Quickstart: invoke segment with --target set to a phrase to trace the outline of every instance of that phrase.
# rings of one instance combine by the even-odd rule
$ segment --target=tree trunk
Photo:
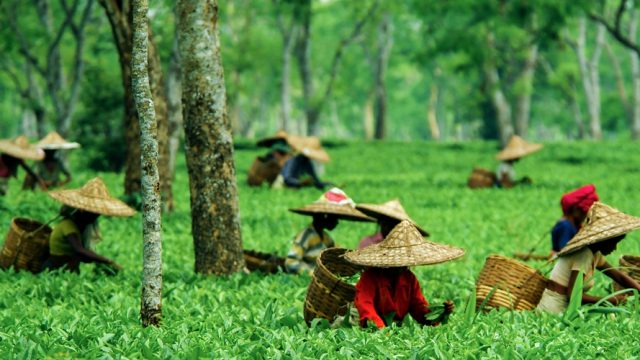
[[[245,266],[244,262],[240,228],[238,202],[231,130],[226,110],[226,96],[220,50],[220,41],[217,30],[218,10],[217,0],[180,0],[178,4],[179,22],[179,42],[183,73],[183,101],[187,164],[189,175],[192,222],[195,256],[195,271],[204,274],[228,274],[242,270]]]
[[[132,86],[136,107],[140,120],[140,138],[142,158],[142,165],[143,239],[143,271],[141,301],[141,318],[143,326],[159,326],[162,316],[162,260],[160,183],[158,169],[158,152],[157,127],[148,66],[149,57],[148,52],[149,35],[147,14],[148,10],[147,0],[134,0],[133,4],[132,73]]]
[[[571,107],[574,120],[577,130],[577,139],[584,139],[586,134],[584,126],[584,120],[583,122],[582,112],[578,100],[577,94],[577,90],[574,83],[572,87],[572,93],[568,95]]]
[[[124,191],[128,195],[139,193],[141,189],[141,167],[140,162],[141,156],[139,138],[140,131],[131,82],[132,16],[129,0],[99,0],[104,9],[111,25],[113,35],[118,52],[124,91],[124,126],[126,150]],[[161,177],[161,190],[165,209],[171,209],[173,205],[171,186],[171,176],[165,176],[169,173],[168,128],[167,106],[163,86],[161,63],[152,37],[149,32],[148,53],[148,67],[150,84],[155,108],[158,133],[159,153],[159,170]]]
[[[581,18],[579,22],[579,31],[576,45],[576,51],[588,110],[589,114],[589,130],[592,139],[596,140],[601,139],[600,112],[600,99],[599,72],[598,70],[601,47],[604,41],[604,26],[600,24],[597,25],[597,29],[596,44],[591,59],[587,60],[586,49],[586,41],[587,35],[586,22],[586,18]]]
[[[531,99],[533,89],[533,81],[538,55],[538,44],[533,44],[529,49],[519,81],[521,81],[521,93],[518,94],[516,98],[516,113],[515,117],[516,133],[523,138],[528,138],[528,131],[530,115]]]
[[[430,94],[428,110],[427,115],[428,123],[432,140],[437,141],[441,140],[441,135],[437,119],[437,112],[438,98],[439,88],[435,79],[435,77],[430,88]]]
[[[628,123],[632,124],[633,118],[633,110],[629,101],[626,90],[624,81],[624,77],[620,63],[616,55],[611,48],[611,47],[606,40],[603,44],[607,55],[613,67],[614,73],[616,80],[616,85],[620,99],[622,105],[626,115]],[[632,64],[634,59],[631,59]]]
[[[367,98],[364,106],[363,117],[363,125],[365,140],[369,140],[373,139],[374,135],[374,127],[373,104],[373,97],[371,93]]]
[[[392,24],[389,14],[385,14],[380,24],[378,34],[378,42],[374,81],[375,83],[375,103],[374,107],[375,127],[375,139],[383,139],[386,135],[386,116],[387,110],[386,85],[385,80],[391,48],[393,43]]]
[[[167,76],[166,85],[166,92],[168,116],[169,128],[169,142],[168,146],[169,152],[169,159],[168,163],[170,175],[173,179],[175,176],[175,167],[176,157],[178,152],[183,123],[181,98],[182,94],[181,75],[180,61],[178,43],[177,24],[175,33]]]
[[[296,37],[295,25],[292,25],[288,31],[283,33],[282,68],[281,91],[281,129],[287,131],[291,131],[290,127],[292,106],[291,105],[291,83],[290,79],[291,65],[291,57]]]
[[[39,138],[35,112],[30,108],[24,108],[22,112],[21,130],[22,134],[23,134],[29,138]]]
[[[630,126],[632,140],[640,140],[640,58],[637,52],[631,50],[630,54],[631,58],[633,93],[632,118]],[[634,9],[631,14],[630,33],[632,36],[632,40],[636,40],[638,16],[638,11]]]
[[[496,122],[499,134],[499,138],[502,146],[505,147],[514,132],[513,128],[511,107],[502,90],[499,74],[493,59],[486,59],[484,66],[484,72],[491,103],[495,113]],[[489,49],[494,49],[495,46],[493,34],[489,33],[487,37],[487,42]]]
[[[311,28],[311,0],[300,0],[296,6],[294,15],[299,22],[299,33],[297,39],[294,53],[297,60],[300,77],[303,89],[304,111],[306,116],[307,124],[307,131],[308,135],[318,135],[317,122],[318,119],[313,102],[314,90],[311,62]]]

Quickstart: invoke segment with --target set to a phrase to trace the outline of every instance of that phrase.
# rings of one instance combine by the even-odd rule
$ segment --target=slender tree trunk
[[[608,42],[605,41],[603,45],[613,68],[616,81],[616,85],[622,106],[624,108],[628,123],[632,123],[633,119],[633,110],[629,101],[626,90],[624,81],[624,77],[620,63],[620,62]]]
[[[630,52],[631,60],[633,92],[632,119],[630,124],[631,136],[633,140],[640,140],[640,58],[637,52],[632,51]],[[637,33],[638,11],[634,9],[631,14],[630,33],[634,42],[637,38]]]
[[[177,24],[176,29],[167,76],[166,87],[166,92],[168,115],[169,129],[169,142],[168,146],[169,152],[169,159],[168,164],[171,177],[175,178],[175,169],[176,157],[178,152],[183,123],[181,98],[182,94],[180,59],[179,54],[178,43]]]
[[[387,106],[386,85],[385,81],[390,53],[393,42],[392,25],[390,14],[385,14],[381,20],[378,32],[378,52],[375,65],[375,103],[374,107],[375,125],[375,139],[383,139],[386,135],[386,122]]]
[[[303,89],[304,109],[307,122],[307,133],[310,135],[318,135],[317,123],[318,117],[313,102],[314,92],[314,88],[311,63],[311,19],[312,13],[311,4],[311,0],[300,0],[296,7],[294,16],[299,20],[299,35],[297,39],[294,53],[298,63],[298,68]]]
[[[516,96],[516,113],[515,117],[516,133],[520,136],[526,138],[528,137],[528,131],[530,115],[531,102],[531,98],[533,91],[533,80],[537,62],[538,54],[538,44],[533,44],[529,49],[519,81],[522,81],[522,92]]]
[[[134,0],[133,5],[132,81],[134,98],[140,121],[140,136],[142,161],[143,240],[143,270],[141,304],[141,318],[143,326],[159,326],[162,316],[162,260],[160,183],[158,169],[158,152],[157,127],[155,109],[150,82],[148,66],[149,57],[148,52],[149,35],[147,14],[148,8],[147,0]]]
[[[584,89],[589,115],[589,130],[592,139],[599,140],[602,136],[600,122],[600,100],[599,73],[598,68],[602,45],[604,41],[604,26],[598,23],[597,27],[596,44],[591,59],[587,59],[586,50],[587,27],[585,18],[581,18],[579,22],[579,31],[576,45],[576,51]]]
[[[178,4],[179,22],[179,42],[183,73],[183,101],[187,164],[190,184],[192,222],[195,256],[195,272],[207,274],[228,274],[242,270],[244,265],[239,216],[238,202],[231,130],[227,115],[223,68],[221,63],[220,42],[217,29],[218,13],[217,0],[180,0]]]
[[[584,139],[586,134],[584,126],[584,120],[583,122],[582,112],[578,100],[577,94],[577,90],[574,83],[572,87],[572,93],[568,95],[571,108],[577,130],[577,139]]]
[[[23,134],[29,138],[38,138],[38,131],[35,113],[31,108],[24,108],[22,112],[21,130],[22,134]]]
[[[441,135],[437,119],[437,110],[439,89],[435,77],[430,88],[430,95],[427,115],[428,123],[432,140],[437,141],[441,140]]]
[[[363,124],[365,139],[370,140],[374,138],[374,125],[373,104],[374,100],[373,99],[373,94],[371,93],[367,98],[364,106],[363,117]]]
[[[295,27],[293,24],[287,32],[283,33],[282,69],[281,90],[281,130],[290,131],[291,113],[292,109],[291,102],[291,83],[290,79],[291,65],[291,57],[296,37]]]
[[[495,112],[496,122],[499,134],[499,138],[502,146],[506,145],[514,132],[512,121],[512,114],[511,107],[504,94],[501,87],[501,81],[495,64],[493,59],[488,59],[484,65],[484,72],[491,103]],[[490,49],[494,49],[495,45],[494,42],[495,40],[493,34],[489,33],[487,37],[487,44]]]

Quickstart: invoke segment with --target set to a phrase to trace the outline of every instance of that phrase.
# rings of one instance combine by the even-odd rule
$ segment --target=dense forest
[[[236,138],[253,138],[269,134],[280,128],[332,138],[431,140],[503,139],[513,132],[538,140],[621,138],[640,137],[640,68],[636,43],[637,11],[633,1],[458,1],[452,2],[409,0],[403,2],[327,0],[234,0],[220,3],[220,35],[229,114]],[[96,154],[115,153],[108,157],[94,156],[95,167],[121,167],[120,149],[124,145],[123,118],[129,106],[125,106],[117,34],[112,31],[113,16],[109,16],[110,0],[5,0],[0,13],[1,56],[0,61],[0,132],[7,138],[22,133],[34,139],[52,129],[88,144]],[[180,83],[174,5],[170,0],[151,3],[151,44],[160,62],[158,72],[167,106],[170,137],[180,138]]]

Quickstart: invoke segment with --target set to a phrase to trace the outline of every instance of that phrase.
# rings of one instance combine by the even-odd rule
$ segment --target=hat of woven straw
[[[322,162],[330,162],[330,157],[322,146],[319,138],[313,136],[309,137],[304,137],[300,136],[290,135],[288,138],[288,142],[295,152],[302,154],[310,159],[315,160]]]
[[[529,155],[542,149],[543,145],[539,144],[530,143],[526,141],[517,135],[513,135],[509,141],[506,147],[496,155],[496,159],[501,161],[514,160]]]
[[[615,237],[626,234],[636,229],[640,228],[640,218],[625,214],[618,210],[609,206],[596,201],[591,207],[586,217],[585,222],[580,230],[558,254],[558,256],[562,256],[570,254],[590,245],[608,240]]]
[[[51,197],[60,202],[71,207],[90,212],[108,216],[131,216],[135,214],[135,211],[123,202],[110,196],[109,192],[101,178],[97,177],[90,180],[82,187],[78,189],[62,190],[52,191],[48,193]]]
[[[26,160],[42,160],[45,156],[44,151],[40,149],[29,143],[28,139],[24,136],[19,136],[14,139],[6,139],[0,140],[0,153],[4,153],[13,157]]]
[[[53,131],[49,133],[36,144],[37,147],[46,150],[72,149],[80,147],[80,144],[76,142],[70,142],[65,139],[56,132]]]
[[[464,250],[459,248],[454,247],[425,240],[413,224],[407,220],[403,220],[394,228],[382,242],[354,251],[346,253],[344,257],[352,263],[364,266],[388,268],[389,267],[399,267],[436,264],[446,262],[460,257],[464,255]]]
[[[256,142],[257,146],[266,147],[270,147],[275,143],[284,141],[286,143],[289,135],[286,131],[282,130],[278,130],[274,135],[261,139]]]
[[[288,209],[292,212],[300,214],[314,216],[312,215],[326,214],[335,216],[340,219],[355,221],[362,221],[375,222],[374,218],[369,217],[355,208],[355,203],[341,190],[337,188],[333,188],[326,192],[316,201],[301,208]]]
[[[428,232],[422,228],[412,219],[408,215],[398,199],[394,199],[381,204],[357,204],[356,208],[367,215],[378,219],[381,217],[388,217],[400,221],[407,220],[413,224],[423,236],[429,236]]]

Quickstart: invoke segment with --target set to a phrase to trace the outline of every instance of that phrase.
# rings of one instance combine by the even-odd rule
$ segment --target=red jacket
[[[366,326],[367,320],[371,320],[380,328],[385,327],[384,316],[395,312],[394,321],[401,322],[408,313],[419,323],[426,325],[430,324],[424,317],[429,312],[428,303],[422,294],[419,283],[414,274],[408,268],[397,275],[392,274],[388,270],[376,268],[369,268],[363,272],[356,286],[355,304],[360,316],[360,326]]]

